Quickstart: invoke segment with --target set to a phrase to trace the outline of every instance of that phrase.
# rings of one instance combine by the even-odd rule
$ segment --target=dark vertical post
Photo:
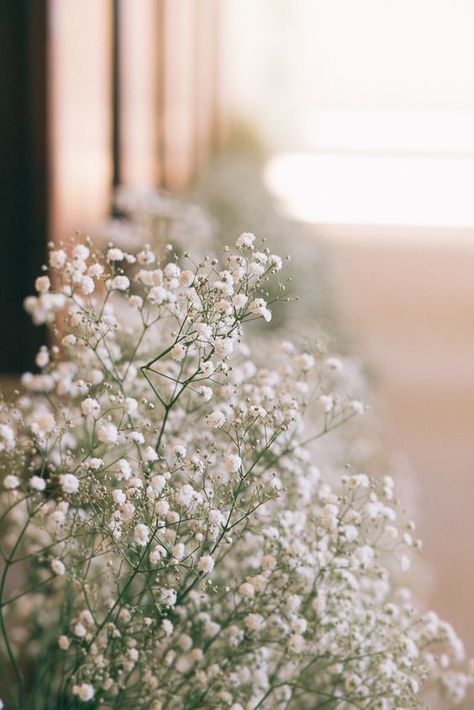
[[[112,159],[113,163],[112,182],[113,190],[122,183],[122,156],[121,133],[121,29],[121,0],[113,0],[112,31]]]
[[[48,229],[48,199],[47,70],[48,2],[30,2],[26,0],[1,0],[0,5],[0,287],[0,373],[16,374],[33,365],[34,354],[39,343],[44,341],[45,333],[33,328],[21,305],[25,296],[33,292],[33,283],[45,258]]]

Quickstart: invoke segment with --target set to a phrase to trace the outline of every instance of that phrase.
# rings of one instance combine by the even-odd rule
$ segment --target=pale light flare
[[[309,149],[318,151],[349,152],[359,152],[370,153],[374,152],[410,154],[429,156],[442,154],[451,157],[474,157],[474,110],[379,110],[320,109],[306,111],[301,120],[302,144]]]
[[[472,191],[474,172],[474,84],[471,71],[474,64],[474,3],[470,0],[397,0],[300,0],[294,3],[275,3],[264,0],[224,0],[226,25],[224,63],[227,80],[223,90],[231,110],[257,129],[273,158],[267,169],[267,180],[295,216],[309,222],[455,227],[474,226]]]
[[[303,153],[281,153],[270,160],[266,169],[266,181],[292,216],[305,222],[331,224],[367,224],[460,227],[474,227],[474,158],[432,156],[428,157],[412,156]]]

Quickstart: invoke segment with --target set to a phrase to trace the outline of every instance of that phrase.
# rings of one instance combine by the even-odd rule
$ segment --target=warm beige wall
[[[123,0],[120,5],[120,143],[122,183],[137,187],[160,185],[177,191],[187,184],[215,149],[218,117],[219,27],[219,0]],[[49,101],[52,186],[51,199],[51,235],[57,239],[68,237],[78,229],[86,230],[109,211],[112,191],[112,76],[113,4],[111,0],[50,0],[50,92]]]
[[[329,240],[335,287],[345,328],[352,334],[354,346],[374,371],[379,423],[387,449],[406,459],[411,467],[408,490],[405,485],[400,492],[403,501],[414,504],[415,518],[424,547],[419,573],[425,568],[432,574],[426,601],[443,617],[453,623],[471,655],[474,651],[474,616],[472,612],[474,593],[474,521],[472,510],[474,495],[474,228],[463,230],[407,227],[355,226],[313,226],[314,234]]]

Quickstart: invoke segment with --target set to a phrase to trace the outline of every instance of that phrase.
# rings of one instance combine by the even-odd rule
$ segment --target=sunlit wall
[[[472,600],[474,593],[474,532],[471,501],[474,494],[474,449],[472,439],[474,416],[474,197],[474,1],[464,0],[225,0],[227,104],[264,136],[270,156],[266,174],[268,182],[292,214],[307,223],[314,240],[326,240],[332,256],[332,284],[346,331],[375,374],[379,422],[387,448],[410,461],[420,535],[425,541],[424,559],[432,576],[428,601],[460,630],[470,651],[474,651]],[[411,497],[405,486],[401,495]]]
[[[286,2],[226,0],[228,103],[234,111],[261,131],[271,152],[279,156],[269,167],[269,181],[294,214],[309,222],[457,225],[474,225],[474,211],[470,189],[474,176],[474,4],[468,0],[403,0],[395,3],[388,0],[301,0]]]

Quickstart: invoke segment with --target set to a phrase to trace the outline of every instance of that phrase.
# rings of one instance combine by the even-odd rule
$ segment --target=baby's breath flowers
[[[41,348],[35,363],[40,371],[23,376],[23,395],[0,411],[1,507],[3,570],[0,579],[0,619],[5,689],[13,707],[34,708],[135,705],[156,710],[215,708],[242,710],[330,707],[396,709],[422,707],[423,688],[439,684],[454,703],[466,696],[473,675],[455,670],[464,650],[450,626],[433,614],[417,612],[409,590],[398,581],[418,546],[413,526],[399,511],[392,478],[345,468],[335,476],[316,465],[323,437],[365,411],[362,402],[344,394],[344,361],[286,343],[254,359],[244,339],[244,325],[252,320],[270,321],[275,303],[266,287],[274,279],[282,299],[285,285],[278,280],[283,261],[265,248],[258,250],[256,236],[244,232],[233,250],[225,248],[222,260],[163,257],[146,245],[133,254],[110,243],[102,255],[91,242],[50,251],[50,274],[36,280],[37,293],[25,303],[35,322],[51,324],[53,346]]]

